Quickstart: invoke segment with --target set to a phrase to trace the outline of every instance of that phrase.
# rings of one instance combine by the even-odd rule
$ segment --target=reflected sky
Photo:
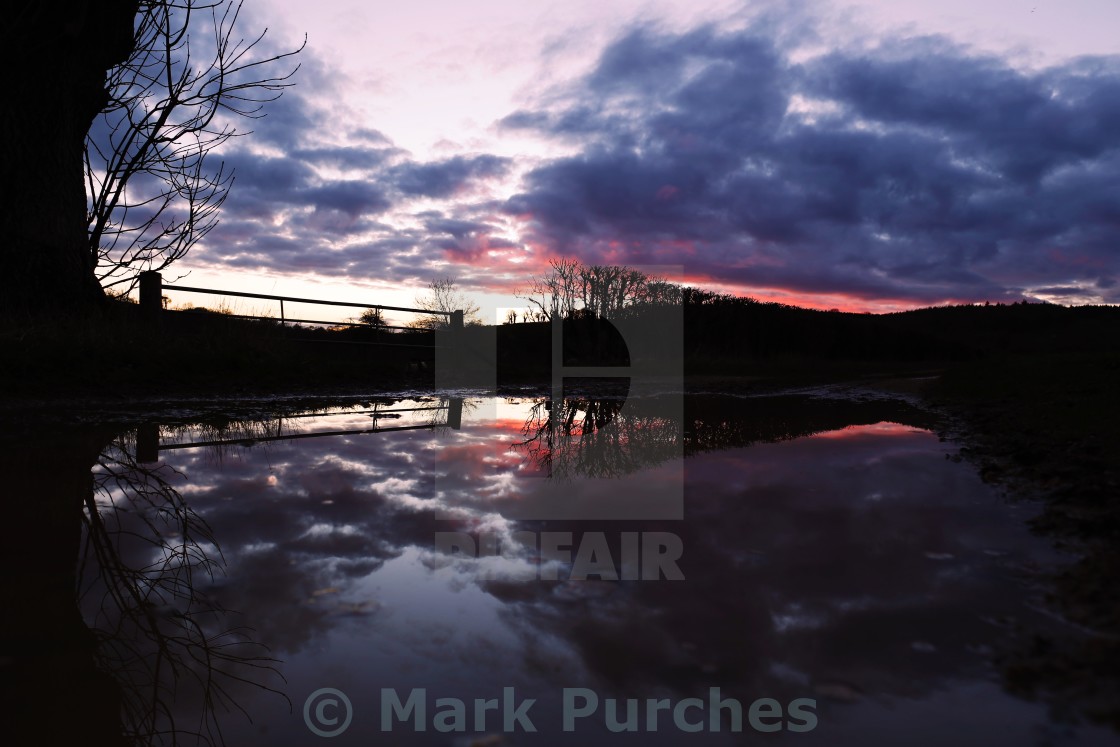
[[[435,697],[494,698],[507,686],[538,701],[531,711],[539,732],[478,744],[679,744],[682,737],[667,718],[657,733],[609,734],[598,717],[581,723],[574,735],[559,732],[561,687],[588,687],[609,698],[706,697],[712,686],[746,704],[758,698],[816,698],[819,725],[810,733],[688,734],[689,742],[729,744],[760,739],[782,744],[1112,744],[1114,736],[1087,727],[1069,728],[1042,706],[1006,695],[993,662],[1010,628],[1056,626],[1043,612],[1034,573],[1059,559],[1024,526],[1031,507],[1007,503],[923,423],[919,414],[896,404],[712,397],[686,401],[684,427],[658,419],[654,405],[539,441],[540,400],[488,398],[464,402],[461,429],[446,427],[446,399],[403,400],[384,406],[222,427],[163,426],[159,458],[168,480],[205,522],[226,563],[226,573],[201,581],[201,593],[229,611],[278,659],[293,708],[272,694],[244,686],[235,693],[254,723],[233,713],[223,727],[229,744],[309,744],[300,709],[309,692],[325,686],[346,691],[356,710],[351,728],[330,744],[468,744],[480,735],[418,733],[398,724],[389,742],[379,728],[379,689],[425,687]],[[572,533],[573,544],[601,531],[616,554],[622,533],[672,532],[683,544],[682,581],[569,581],[561,563],[511,539],[519,531]],[[683,520],[639,513],[620,520],[526,513],[536,494],[559,484],[575,499],[652,494],[675,479],[683,497]],[[502,557],[472,558],[438,551],[436,532],[490,533],[508,543]],[[560,480],[541,450],[575,452],[577,464],[630,464],[611,477],[589,477],[576,466]],[[546,564],[561,565],[558,582],[535,576]],[[344,432],[319,438],[267,440],[282,435]],[[606,458],[578,454],[606,443],[612,451]],[[589,412],[586,401],[574,409],[577,427]],[[253,443],[189,447],[233,438]]]

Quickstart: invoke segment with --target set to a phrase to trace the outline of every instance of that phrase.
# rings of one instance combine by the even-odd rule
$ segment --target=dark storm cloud
[[[228,201],[229,209],[223,214],[234,219],[270,219],[285,209],[304,208],[320,212],[338,211],[351,219],[383,213],[392,205],[392,201],[382,188],[372,181],[360,179],[321,178],[310,162],[293,157],[279,157],[255,155],[244,151],[236,151],[224,157],[227,168],[232,169],[235,176],[235,186]]]
[[[511,113],[498,124],[508,131],[531,131],[575,148],[573,155],[540,162],[525,175],[520,191],[497,208],[472,196],[477,184],[510,174],[517,162],[483,152],[424,162],[395,147],[383,133],[364,127],[337,106],[339,82],[311,58],[298,80],[225,158],[238,177],[204,257],[245,267],[338,274],[373,273],[396,281],[426,276],[433,262],[491,263],[494,251],[528,244],[591,261],[684,265],[688,276],[756,288],[927,303],[949,300],[1012,299],[1056,289],[1082,288],[1106,301],[1120,300],[1114,278],[1120,273],[1120,58],[1085,58],[1031,71],[933,36],[841,47],[808,59],[792,51],[822,39],[810,20],[763,21],[733,33],[709,25],[678,34],[641,25],[608,44],[588,76],[542,94],[543,104]],[[522,235],[513,240],[498,236],[499,212],[520,220]],[[437,212],[412,212],[430,200],[442,201]]]
[[[397,155],[403,153],[398,149],[389,147],[377,148],[346,146],[344,147],[312,147],[295,149],[289,153],[289,157],[318,166],[326,166],[342,169],[362,170],[380,167]]]
[[[381,189],[371,182],[360,180],[348,180],[346,181],[333,181],[307,190],[302,196],[319,210],[337,210],[352,217],[383,212],[389,208],[392,203]]]
[[[490,224],[480,222],[460,220],[442,217],[439,213],[425,220],[425,228],[434,233],[448,234],[456,238],[461,238],[482,233],[486,233],[494,229]]]
[[[359,127],[351,130],[351,137],[365,141],[373,144],[386,145],[391,145],[392,141],[384,134],[376,129],[364,127]]]
[[[208,242],[207,254],[234,254],[258,256],[265,261],[275,247],[269,245],[279,219],[295,213],[298,224],[335,234],[357,233],[368,227],[369,219],[388,210],[393,203],[384,186],[364,176],[402,156],[378,131],[361,129],[353,141],[338,145],[333,135],[357,129],[350,126],[346,114],[321,104],[322,96],[337,97],[340,82],[322,62],[305,50],[291,88],[262,108],[263,117],[252,121],[253,131],[249,137],[235,140],[236,147],[221,156],[235,175],[235,183],[223,208],[223,224],[237,224],[241,230],[231,235],[222,226],[213,241]],[[237,250],[222,245],[236,234]],[[257,221],[257,232],[245,231],[247,222]],[[313,246],[320,242],[312,235],[304,243]]]
[[[234,139],[220,155],[226,173],[233,172],[236,180],[222,209],[221,223],[194,255],[202,261],[239,268],[336,275],[375,275],[383,279],[409,280],[430,275],[430,260],[444,258],[448,238],[486,244],[480,233],[494,228],[476,220],[470,207],[454,206],[454,217],[435,212],[409,220],[410,204],[421,198],[445,198],[462,193],[478,181],[507,174],[510,160],[489,154],[463,155],[428,162],[415,160],[380,131],[363,125],[344,103],[348,84],[308,50],[303,51],[293,86],[262,108],[263,117],[239,124],[253,127],[248,137]],[[436,218],[447,221],[423,231],[416,227]]]
[[[427,163],[407,162],[399,165],[390,170],[389,175],[398,190],[406,195],[434,197],[438,198],[450,196],[473,180],[502,176],[508,171],[510,164],[509,159],[484,154],[475,156],[457,156],[441,161]]]
[[[888,124],[907,125],[951,136],[955,147],[996,167],[1000,173],[1018,182],[1029,182],[1063,166],[1098,157],[1116,146],[1120,115],[1120,79],[1116,63],[1083,61],[1037,74],[1022,73],[993,58],[972,57],[938,39],[930,37],[887,48],[878,57],[848,58],[833,53],[809,66],[808,90],[842,101],[861,116]]]
[[[1067,287],[1116,274],[1120,260],[1120,59],[1085,59],[1031,73],[1015,69],[1002,59],[976,54],[939,38],[908,39],[860,51],[842,50],[795,64],[789,54],[797,40],[760,27],[728,35],[707,27],[679,35],[638,28],[606,48],[595,69],[551,106],[512,113],[500,124],[584,143],[581,153],[536,167],[505,210],[526,220],[533,240],[557,252],[618,262],[683,262],[690,273],[761,287],[917,300],[1013,297],[1032,285]]]
[[[470,188],[476,181],[504,175],[512,165],[508,159],[486,154],[463,156],[428,162],[415,161],[377,130],[355,127],[299,91],[298,86],[270,105],[254,136],[238,143],[239,147],[223,154],[226,170],[235,172],[235,184],[223,208],[222,223],[199,254],[203,260],[239,268],[409,280],[431,275],[430,263],[454,254],[474,256],[488,248],[513,246],[508,240],[487,238],[496,227],[473,217],[476,212],[493,209],[493,205],[453,206],[453,216],[432,210],[412,216],[417,227],[402,227],[400,220],[391,225],[380,218],[409,212],[411,202],[420,198],[448,198]],[[314,64],[300,72],[311,91],[332,90],[323,68]],[[333,131],[346,134],[341,144],[325,135]]]
[[[298,74],[297,85],[286,90],[279,99],[269,102],[264,110],[265,116],[252,122],[251,137],[254,144],[278,147],[285,151],[301,147],[307,133],[324,129],[330,121],[326,112],[312,104],[308,97],[308,88],[317,89],[322,77],[314,66],[304,65]]]
[[[421,230],[422,218],[410,219],[411,204],[422,198],[449,196],[470,188],[474,181],[502,174],[508,169],[508,160],[485,154],[419,162],[379,130],[369,127],[347,103],[355,85],[308,48],[269,70],[280,77],[293,72],[278,98],[256,102],[262,105],[251,117],[221,116],[214,123],[214,128],[231,128],[237,134],[209,155],[205,168],[235,178],[220,212],[220,223],[192,252],[193,259],[220,269],[335,275],[409,281],[432,277],[431,262],[447,253],[440,245],[449,236],[441,229]],[[300,46],[300,37],[286,39],[270,33],[254,48],[260,59],[287,53]],[[112,124],[97,117],[90,134],[98,142],[107,141]],[[475,220],[473,211],[455,206],[453,219],[465,225]],[[142,174],[130,187],[138,199],[149,196]],[[479,240],[476,231],[459,234],[456,227],[452,239]],[[242,19],[263,29],[250,14]],[[142,210],[134,209],[131,218],[140,220]]]
[[[1062,296],[1071,296],[1081,293],[1083,289],[1077,286],[1054,286],[1035,289],[1037,293],[1044,294]]]

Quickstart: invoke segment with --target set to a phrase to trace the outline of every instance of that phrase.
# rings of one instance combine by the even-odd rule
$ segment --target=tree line
[[[725,362],[766,359],[858,361],[939,362],[965,360],[1005,351],[1029,352],[1043,346],[1058,349],[1106,346],[1108,324],[1115,324],[1116,309],[1085,307],[1068,308],[1044,303],[993,304],[944,306],[887,314],[858,313],[809,309],[683,285],[626,266],[587,265],[570,258],[551,259],[546,272],[531,279],[517,295],[531,304],[521,320],[529,322],[599,320],[639,317],[657,325],[665,313],[679,314],[683,324],[685,353],[691,361]],[[507,323],[517,320],[510,314]],[[528,343],[519,336],[521,346]]]
[[[682,300],[682,286],[627,266],[609,265],[586,265],[574,259],[556,258],[549,261],[549,271],[533,278],[516,295],[530,304],[526,321],[546,321],[584,317],[610,319],[629,313],[644,306],[664,306],[679,305]]]

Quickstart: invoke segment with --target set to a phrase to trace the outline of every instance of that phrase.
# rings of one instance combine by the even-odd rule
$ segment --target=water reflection
[[[634,414],[625,412],[625,399],[565,399],[553,410],[551,399],[545,399],[531,405],[522,433],[523,438],[514,447],[526,455],[535,469],[543,475],[555,479],[564,480],[576,475],[590,477],[615,477],[633,472],[646,465],[658,464],[676,456],[679,445],[679,421],[670,417],[660,418],[646,414]]]
[[[238,709],[238,691],[248,684],[280,694],[282,681],[267,648],[252,638],[252,631],[232,619],[237,616],[203,591],[224,574],[224,557],[207,522],[174,486],[182,477],[166,466],[148,468],[134,461],[135,444],[119,438],[102,448],[93,472],[93,487],[81,513],[85,531],[79,559],[78,597],[83,616],[97,642],[95,660],[101,671],[110,672],[126,695],[121,701],[124,733],[138,743],[174,743],[192,736],[199,743],[222,743],[220,714]]]
[[[8,525],[25,535],[5,546],[39,562],[12,562],[8,593],[20,606],[5,615],[4,664],[6,702],[13,707],[4,727],[15,734],[34,735],[36,743],[155,744],[222,744],[221,714],[238,708],[238,694],[244,687],[261,688],[287,701],[278,687],[284,684],[267,649],[201,590],[225,570],[221,551],[205,519],[177,491],[174,484],[182,476],[165,466],[150,468],[135,462],[133,440],[104,430],[88,430],[67,439],[52,435],[47,443],[34,436],[4,449],[5,466],[17,488],[28,479],[28,465],[43,465],[32,474],[37,490],[9,504]]]
[[[810,734],[766,734],[768,740],[837,745],[901,741],[916,744],[1059,744],[1075,733],[1039,707],[1003,693],[992,660],[1007,626],[1056,626],[1041,610],[1032,572],[1054,558],[1015,514],[929,431],[930,417],[905,403],[792,397],[746,398],[707,396],[687,400],[684,423],[660,416],[655,399],[625,411],[615,397],[464,401],[459,430],[450,425],[448,400],[420,399],[242,422],[164,425],[158,429],[160,464],[141,468],[128,456],[137,445],[119,441],[97,447],[96,487],[82,494],[92,561],[82,571],[87,629],[102,631],[98,657],[85,668],[113,674],[123,692],[155,681],[188,650],[237,658],[233,674],[274,687],[277,681],[245,674],[278,659],[294,707],[257,687],[223,689],[253,718],[222,721],[229,744],[307,744],[300,706],[310,691],[331,686],[349,693],[356,717],[337,744],[381,744],[379,688],[427,687],[434,697],[497,697],[507,685],[537,702],[532,717],[540,730],[501,743],[680,744],[678,731],[617,735],[590,721],[574,735],[559,732],[560,688],[589,687],[606,697],[705,697],[712,686],[739,700],[815,698],[820,725]],[[517,532],[568,532],[575,547],[591,533],[604,533],[613,555],[621,555],[626,533],[671,532],[681,537],[683,582],[538,580],[544,559],[529,545],[506,557],[450,557],[436,549],[434,535],[448,530],[510,538]],[[684,516],[607,520],[526,513],[544,485],[580,480],[586,501],[672,479],[683,476]],[[155,714],[195,729],[206,700],[149,686],[165,695]],[[463,744],[447,735],[397,727],[392,744]],[[155,723],[149,699],[123,709],[135,724]],[[731,734],[689,734],[689,740],[736,744],[756,734]],[[1107,743],[1110,735],[1081,728],[1078,744]],[[206,572],[220,558],[227,573]]]

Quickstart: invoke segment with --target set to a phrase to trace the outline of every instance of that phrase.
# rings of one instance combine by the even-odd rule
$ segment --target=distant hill
[[[1104,306],[1067,307],[1038,303],[945,306],[886,314],[855,313],[814,310],[686,289],[683,307],[685,371],[696,373],[727,373],[774,372],[775,366],[788,371],[819,362],[855,364],[897,364],[903,366],[940,366],[998,356],[1120,353],[1120,307]],[[549,363],[548,323],[507,324],[498,328],[499,358],[508,370],[535,370]],[[564,338],[568,347],[580,347],[578,328],[569,325]],[[636,307],[630,313],[656,324],[655,310]],[[615,349],[601,350],[600,355],[614,359],[623,353]],[[663,306],[656,313],[667,313]]]

